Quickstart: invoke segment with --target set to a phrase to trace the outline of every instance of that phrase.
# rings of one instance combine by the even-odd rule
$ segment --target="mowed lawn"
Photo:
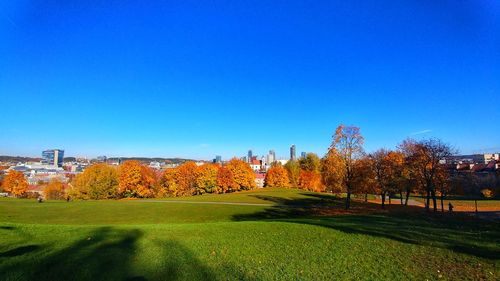
[[[0,280],[408,280],[499,280],[500,228],[498,221],[483,221],[459,214],[441,214],[429,216],[416,207],[406,212],[395,208],[385,212],[373,212],[377,205],[354,203],[354,212],[342,213],[342,201],[331,195],[311,193],[293,189],[264,189],[242,193],[156,200],[123,200],[67,202],[61,201],[49,201],[39,204],[34,200],[0,199]]]

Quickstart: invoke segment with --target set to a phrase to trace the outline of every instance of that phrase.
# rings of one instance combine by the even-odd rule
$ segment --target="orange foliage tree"
[[[306,170],[302,170],[300,171],[299,182],[299,186],[303,189],[316,192],[321,192],[325,191],[325,186],[322,181],[321,175],[319,172]]]
[[[53,199],[57,200],[64,199],[65,195],[65,184],[58,180],[52,180],[44,189],[44,194],[46,199]]]
[[[23,173],[18,171],[13,170],[8,173],[3,180],[2,185],[3,190],[17,197],[22,196],[26,193],[28,188],[28,184],[25,178]]]
[[[133,160],[128,160],[121,165],[119,169],[119,182],[118,186],[120,195],[126,197],[141,197],[139,198],[153,197],[155,194],[155,189],[156,175],[154,171],[150,168],[141,164],[139,161]]]
[[[196,194],[197,183],[198,167],[194,162],[190,161],[184,163],[177,168],[176,181],[178,190],[178,194],[182,196],[188,195],[192,195]]]
[[[219,190],[220,188],[219,193],[224,193],[229,192],[235,190],[238,186],[234,180],[233,174],[232,171],[227,168],[223,166],[218,169],[217,176],[217,183]]]
[[[175,168],[167,168],[163,173],[159,181],[159,188],[157,196],[160,197],[164,197],[168,195],[173,197],[180,196],[181,194],[180,190],[176,187],[178,187],[176,179],[177,177],[177,169]]]
[[[247,163],[239,159],[233,158],[226,166],[227,169],[231,171],[234,180],[235,186],[235,191],[240,190],[245,190],[252,189],[256,187],[255,178],[255,173]]]
[[[268,172],[266,173],[265,182],[265,186],[268,187],[291,187],[290,182],[287,171],[283,166],[279,165],[274,165],[274,166],[270,168]]]

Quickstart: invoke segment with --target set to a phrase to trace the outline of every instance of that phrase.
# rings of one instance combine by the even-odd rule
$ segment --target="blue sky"
[[[149,156],[209,159],[221,154],[223,158],[245,155],[249,147],[259,156],[273,148],[279,156],[287,156],[289,145],[296,144],[298,152],[309,151],[324,154],[330,143],[332,134],[339,123],[359,126],[366,140],[365,147],[368,152],[381,147],[392,148],[407,137],[421,138],[438,137],[455,146],[464,153],[500,150],[500,3],[494,0],[474,1],[184,1],[98,1],[14,1],[0,1],[0,95],[1,101],[0,154],[38,156],[45,148],[63,148],[69,156]]]

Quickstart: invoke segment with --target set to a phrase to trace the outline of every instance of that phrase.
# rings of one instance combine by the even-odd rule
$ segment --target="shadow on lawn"
[[[115,229],[108,227],[102,227],[92,233],[85,238],[63,249],[47,255],[43,255],[50,247],[43,248],[37,245],[30,245],[16,248],[0,254],[0,271],[10,275],[4,277],[13,279],[36,280],[149,280],[145,277],[135,273],[144,271],[140,268],[134,267],[134,261],[136,257],[138,239],[143,235],[141,231],[136,229],[130,230]],[[214,280],[216,276],[206,267],[186,248],[174,241],[159,242],[162,260],[165,265],[160,268],[155,268],[153,275],[148,278],[155,280],[172,280],[187,279],[182,274],[188,273],[193,275],[193,279],[200,280]],[[19,261],[6,266],[1,263],[11,256],[16,256]]]
[[[381,210],[379,204],[359,202],[353,202],[349,211],[344,210],[344,199],[325,194],[318,194],[302,193],[308,197],[296,199],[268,196],[255,196],[260,199],[273,202],[277,204],[258,213],[237,215],[233,216],[233,220],[237,221],[260,220],[272,220],[326,227],[347,233],[368,235],[386,238],[406,243],[444,248],[478,257],[496,260],[500,258],[500,226],[498,222],[475,219],[462,214],[434,213],[429,214],[424,212],[422,208],[409,206],[405,207],[395,205],[387,206],[387,211]]]

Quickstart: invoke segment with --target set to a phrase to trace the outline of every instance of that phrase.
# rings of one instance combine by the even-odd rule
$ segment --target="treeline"
[[[99,199],[126,198],[130,197],[137,198],[168,197],[185,196],[209,193],[224,193],[256,188],[254,173],[248,164],[238,159],[233,159],[223,166],[208,163],[198,166],[192,161],[186,162],[176,168],[167,169],[160,173],[135,160],[127,160],[119,168],[105,164],[95,164],[90,166],[82,173],[75,177],[68,192],[69,197],[79,199]]]
[[[266,175],[266,186],[295,186],[312,191],[323,191],[346,194],[345,208],[349,209],[352,194],[363,195],[366,201],[368,194],[380,195],[382,202],[381,207],[385,209],[385,200],[387,196],[398,195],[402,205],[408,205],[410,194],[415,193],[425,196],[425,206],[428,211],[431,207],[435,212],[438,208],[438,199],[440,202],[442,211],[444,198],[456,189],[456,176],[451,175],[447,167],[440,162],[457,152],[452,147],[438,139],[416,140],[408,139],[401,142],[396,149],[380,149],[372,153],[366,153],[363,148],[364,140],[358,127],[341,125],[336,130],[333,136],[331,145],[325,156],[320,159],[316,154],[309,154],[297,161],[290,161],[284,166],[273,166]],[[482,192],[484,196],[494,196],[493,191],[488,189]]]

